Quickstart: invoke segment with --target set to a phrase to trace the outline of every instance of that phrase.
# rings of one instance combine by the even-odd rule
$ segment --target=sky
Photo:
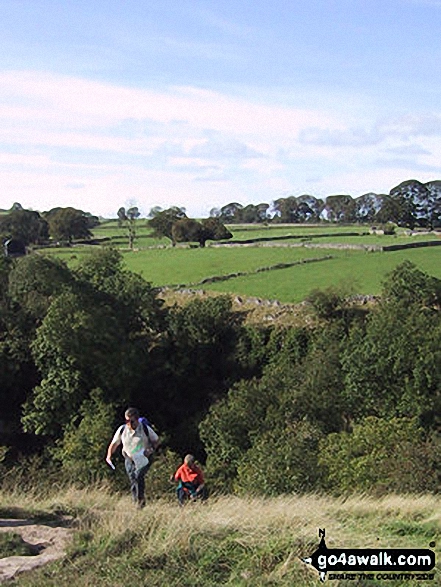
[[[107,218],[116,217],[117,209],[136,205],[145,217],[155,207],[183,206],[190,217],[206,217],[214,209],[235,201],[243,205],[273,202],[283,196],[308,194],[321,198],[337,194],[387,193],[400,182],[415,178],[423,183],[441,178],[441,0],[148,0],[0,0],[0,209],[9,209],[16,201],[26,208],[41,211],[68,205]]]

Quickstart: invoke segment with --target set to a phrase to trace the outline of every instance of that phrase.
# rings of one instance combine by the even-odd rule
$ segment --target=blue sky
[[[8,208],[15,202],[42,212],[56,206],[72,206],[110,218],[122,206],[138,205],[144,215],[153,207],[184,206],[189,216],[207,216],[212,208],[231,203],[270,203],[281,196],[308,194],[323,198],[333,194],[387,193],[400,182],[412,178],[424,182],[441,178],[441,0],[222,0],[0,0],[0,208]]]

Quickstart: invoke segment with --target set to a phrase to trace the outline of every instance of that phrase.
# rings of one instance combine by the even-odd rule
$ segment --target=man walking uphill
[[[125,468],[130,481],[131,492],[134,501],[141,509],[145,504],[145,475],[149,468],[150,464],[149,458],[152,454],[159,444],[159,437],[150,426],[140,420],[139,411],[135,408],[128,408],[125,413],[126,424],[119,427],[115,433],[113,438],[107,449],[107,454],[106,461],[113,469],[112,456],[119,446],[122,445],[122,453],[125,459]]]

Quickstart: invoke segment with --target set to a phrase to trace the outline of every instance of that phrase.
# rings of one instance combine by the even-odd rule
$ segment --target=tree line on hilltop
[[[356,198],[349,195],[331,195],[323,199],[310,195],[290,196],[277,199],[270,205],[266,203],[242,205],[234,202],[220,208],[213,208],[209,215],[218,218],[225,223],[302,223],[328,221],[340,223],[376,223],[385,224],[390,222],[402,226],[413,228],[417,226],[433,228],[441,225],[441,182],[434,181],[424,184],[415,180],[408,180],[391,189],[389,194],[368,193]]]
[[[414,179],[402,183],[392,189],[389,194],[379,194],[369,193],[353,199],[350,195],[330,195],[323,200],[310,195],[290,196],[277,199],[271,205],[266,203],[242,205],[236,202],[211,210],[209,218],[198,220],[188,217],[184,207],[173,206],[165,210],[158,207],[151,208],[146,222],[156,236],[169,238],[173,246],[180,242],[197,242],[203,248],[208,240],[224,240],[233,237],[225,225],[246,223],[259,224],[334,222],[344,224],[357,223],[387,225],[392,224],[413,229],[417,227],[432,229],[441,227],[441,181],[434,181],[424,184]],[[20,240],[24,245],[43,244],[51,241],[69,244],[74,240],[92,238],[92,229],[99,224],[99,219],[91,214],[71,207],[64,208],[58,207],[43,213],[23,209],[17,202],[7,214],[0,216],[0,236],[4,241],[11,238]],[[140,215],[137,205],[127,209],[121,206],[117,212],[118,225],[126,230],[130,249],[134,247]]]
[[[170,456],[191,452],[204,462],[212,489],[269,495],[309,491],[438,491],[441,471],[441,282],[405,261],[386,278],[380,302],[372,307],[355,308],[340,290],[313,291],[307,301],[317,317],[313,324],[298,327],[252,326],[245,322],[245,313],[233,309],[231,298],[223,296],[196,299],[184,306],[165,307],[152,285],[125,269],[120,252],[110,249],[100,249],[72,269],[60,261],[34,253],[17,259],[0,258],[0,401],[3,406],[0,425],[0,473],[5,473],[21,465],[29,477],[30,460],[38,450],[38,471],[83,483],[109,475],[104,463],[105,449],[128,404],[137,406],[151,420],[163,439],[163,450],[152,467],[152,477],[169,463]]]

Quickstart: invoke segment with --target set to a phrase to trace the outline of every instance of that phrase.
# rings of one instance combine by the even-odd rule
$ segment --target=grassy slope
[[[142,512],[134,510],[127,496],[121,497],[104,488],[90,489],[86,492],[71,490],[38,501],[30,494],[0,494],[0,506],[4,516],[9,507],[64,512],[75,516],[75,536],[66,559],[20,577],[14,584],[18,586],[46,587],[85,586],[114,587],[130,584],[154,587],[214,587],[219,585],[263,587],[314,586],[319,584],[317,573],[299,559],[313,553],[318,545],[318,528],[325,528],[327,548],[433,548],[439,559],[441,526],[441,498],[436,496],[389,496],[377,499],[358,496],[341,499],[324,496],[289,496],[267,499],[230,497],[213,497],[205,504],[189,505],[181,511],[170,495],[168,499],[149,502]],[[441,586],[441,567],[438,561],[434,581],[417,581],[421,585]],[[353,585],[354,581],[334,581],[334,585]],[[402,581],[386,581],[389,586],[403,585]],[[368,585],[385,585],[373,579]]]
[[[155,286],[177,285],[202,287],[207,290],[268,299],[275,299],[285,303],[296,303],[302,301],[314,288],[325,289],[331,285],[344,287],[363,294],[379,294],[384,276],[404,259],[409,259],[425,271],[441,279],[441,248],[433,247],[383,253],[358,250],[273,246],[216,247],[199,248],[177,247],[157,248],[159,241],[150,237],[150,228],[140,227],[136,251],[124,250],[125,240],[120,238],[123,231],[117,228],[116,223],[110,223],[96,229],[96,236],[105,234],[119,237],[111,243],[122,248],[127,267],[140,274]],[[355,231],[354,227],[292,227],[235,227],[234,238],[248,238],[261,235],[316,234]],[[356,237],[333,237],[315,238],[312,242],[320,245],[342,243],[348,244],[379,245],[414,242],[421,240],[440,239],[437,235],[397,236],[364,235]],[[208,277],[241,272],[252,272],[262,267],[314,258],[322,258],[332,254],[333,260],[251,275],[209,285],[198,286],[199,282]],[[51,249],[44,252],[60,257],[73,266],[85,255],[90,254],[94,247],[87,246],[67,249]],[[359,226],[356,231],[363,232]]]
[[[323,258],[330,253],[326,250],[298,248],[256,247],[240,247],[222,248],[211,247],[203,249],[157,249],[125,254],[126,264],[130,269],[143,275],[146,280],[151,281],[154,285],[195,284],[205,278],[220,275],[226,275],[238,272],[252,272],[262,267],[274,265],[278,263],[292,263],[307,259]],[[338,250],[337,254],[344,254]]]
[[[335,251],[329,251],[333,259],[317,263],[305,264],[285,269],[262,273],[245,277],[240,277],[230,280],[204,286],[207,290],[273,299],[281,301],[294,303],[302,301],[314,289],[325,289],[330,286],[342,287],[347,291],[352,291],[356,293],[378,295],[381,291],[381,285],[387,273],[394,269],[397,265],[407,259],[416,264],[418,268],[436,277],[441,279],[441,249],[435,248],[428,248],[380,253],[347,252],[338,256]]]

